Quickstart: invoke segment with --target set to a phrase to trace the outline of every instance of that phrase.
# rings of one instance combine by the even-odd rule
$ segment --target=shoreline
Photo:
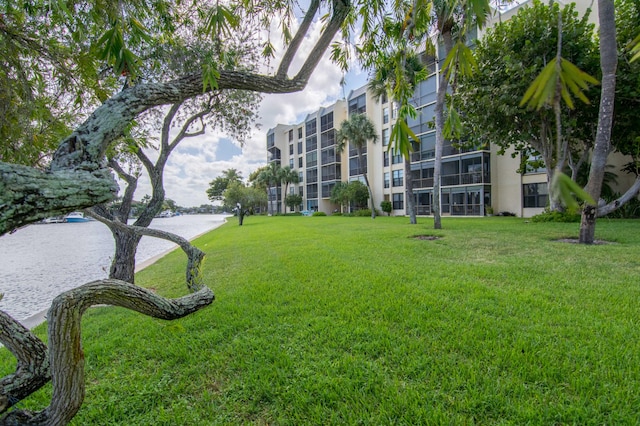
[[[46,321],[47,308],[31,316],[19,321],[22,325],[31,330]],[[135,265],[135,273],[136,273],[152,265],[165,256],[181,247],[177,245],[176,246],[146,260]],[[227,222],[227,216],[221,221],[216,223],[214,227],[199,234],[189,239],[190,242],[218,228]]]

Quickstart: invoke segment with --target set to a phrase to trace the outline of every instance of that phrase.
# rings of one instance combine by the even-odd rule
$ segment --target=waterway
[[[0,291],[4,296],[0,303],[0,309],[21,321],[48,308],[55,297],[65,291],[95,280],[107,278],[110,264],[114,253],[114,242],[110,231],[106,226],[96,221],[79,223],[36,224],[22,228],[13,233],[0,237]],[[189,240],[224,223],[226,215],[183,215],[170,218],[155,218],[150,227],[175,233]],[[142,237],[136,256],[136,265],[147,262],[177,247],[171,242],[149,237]]]

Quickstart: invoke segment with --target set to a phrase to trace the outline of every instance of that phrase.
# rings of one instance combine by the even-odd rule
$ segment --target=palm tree
[[[395,89],[397,76],[393,69],[394,65],[393,61],[389,60],[382,60],[374,71],[374,76],[368,86],[373,95],[374,99],[378,100],[388,93],[396,93]],[[401,58],[404,66],[404,79],[409,89],[413,94],[419,82],[423,78],[425,67],[416,54],[412,52]],[[409,213],[410,220],[410,224],[417,224],[417,221],[413,188],[413,182],[411,178],[411,155],[409,149],[405,152],[401,152],[404,158],[404,167],[407,209]],[[390,97],[390,101],[397,101],[397,100]],[[399,146],[394,148],[399,151]],[[395,143],[388,146],[393,147]]]
[[[286,166],[280,169],[280,176],[281,182],[285,184],[285,190],[282,198],[283,206],[283,211],[286,215],[286,206],[285,199],[288,194],[288,190],[289,184],[294,183],[299,183],[299,177],[297,172],[289,167],[290,166]]]
[[[275,186],[276,192],[273,198],[277,200],[277,189],[281,184],[282,180],[281,171],[281,167],[279,163],[274,161],[269,163],[259,174],[256,180],[261,183],[265,184],[267,193],[268,205],[268,210],[270,215],[275,213],[272,208],[272,201],[270,196],[271,188]]]
[[[366,147],[369,140],[375,143],[378,137],[375,126],[367,116],[363,114],[354,114],[342,122],[341,126],[336,135],[337,143],[337,151],[343,152],[347,142],[357,150],[359,170],[362,174],[369,193],[371,205],[372,219],[375,219],[375,206],[372,192],[366,172],[366,165],[364,160],[363,151]]]
[[[486,18],[491,10],[488,0],[477,0],[466,2],[459,0],[434,0],[432,22],[439,41],[443,43],[445,60],[439,75],[439,81],[435,109],[436,144],[435,146],[433,199],[434,229],[441,229],[440,184],[442,158],[444,143],[444,131],[445,123],[444,110],[449,82],[453,75],[452,71],[464,61],[467,56],[461,52],[468,49],[464,43],[466,32],[473,26],[483,27],[486,22]],[[470,63],[466,63],[459,70],[471,68]],[[454,44],[454,33],[458,41]]]

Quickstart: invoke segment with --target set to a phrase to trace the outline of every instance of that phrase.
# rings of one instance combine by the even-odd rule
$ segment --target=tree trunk
[[[111,231],[115,242],[115,253],[110,267],[109,278],[122,280],[134,284],[135,282],[135,258],[138,246],[141,239],[141,235],[137,235],[131,228],[125,227],[111,227]]]
[[[415,201],[413,189],[413,183],[411,175],[411,163],[410,158],[405,158],[405,175],[406,183],[405,181],[406,193],[406,201],[407,209],[409,213],[410,220],[410,224],[417,224],[417,214],[415,206]]]
[[[441,218],[441,209],[440,196],[442,159],[444,143],[444,109],[446,101],[446,95],[448,87],[447,69],[439,69],[439,85],[437,93],[437,98],[434,112],[435,116],[436,137],[434,167],[433,199],[432,203],[434,220],[434,229],[442,229]],[[447,56],[452,49],[453,45],[452,35],[450,29],[443,31],[442,36],[444,47],[444,55]]]
[[[598,0],[598,6],[599,10],[600,60],[602,75],[601,97],[599,111],[598,125],[588,183],[585,189],[596,202],[600,198],[607,160],[610,149],[610,138],[613,121],[617,60],[617,52],[615,18],[615,12],[613,0]],[[597,207],[586,204],[583,209],[581,221],[579,242],[583,244],[593,244],[595,236],[595,230],[597,211]]]
[[[376,215],[375,214],[375,207],[373,193],[368,179],[367,174],[364,170],[365,169],[364,158],[362,151],[362,147],[358,147],[357,150],[359,167],[365,181],[366,186],[368,190],[370,199],[371,207],[371,219],[375,219]]]

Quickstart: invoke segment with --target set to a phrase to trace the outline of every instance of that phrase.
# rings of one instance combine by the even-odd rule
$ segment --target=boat
[[[65,222],[65,220],[64,216],[56,216],[52,217],[49,217],[42,220],[41,223],[45,224],[56,223],[61,223]]]
[[[88,222],[89,220],[90,219],[86,218],[82,212],[70,212],[65,218],[65,222],[69,223]]]
[[[155,217],[157,218],[169,218],[174,216],[174,213],[170,210],[166,210],[160,213],[160,214]]]

